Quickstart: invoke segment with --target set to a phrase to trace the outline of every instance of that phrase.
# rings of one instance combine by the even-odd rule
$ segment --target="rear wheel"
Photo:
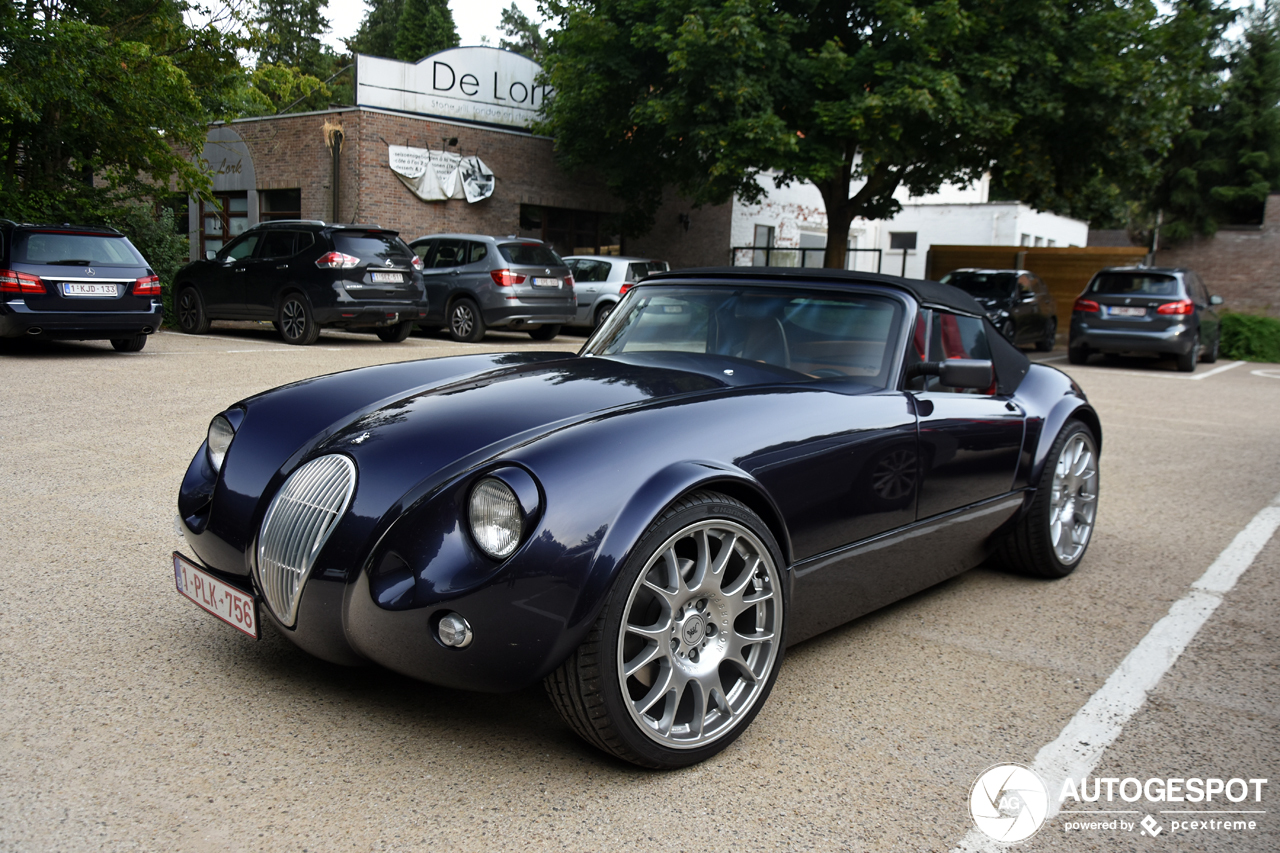
[[[186,286],[179,291],[176,302],[176,310],[179,328],[186,334],[202,334],[208,331],[211,323],[205,312],[202,299],[196,289],[191,286]]]
[[[770,532],[758,516],[742,503],[718,493],[698,492],[679,500],[651,525],[620,572],[602,612],[585,641],[544,683],[558,712],[580,736],[601,749],[646,768],[669,769],[698,763],[722,751],[745,730],[766,700],[782,660],[785,605],[780,552]]]
[[[1074,365],[1083,365],[1087,363],[1090,355],[1089,349],[1082,345],[1080,346],[1069,346],[1068,351],[1068,362]]]
[[[560,332],[562,327],[561,324],[543,324],[543,325],[529,331],[528,333],[532,339],[542,341],[548,341],[554,339]]]
[[[486,331],[485,323],[475,302],[468,298],[464,297],[456,300],[449,310],[449,331],[453,340],[461,342],[477,342],[483,339]]]
[[[1200,356],[1201,347],[1198,334],[1193,340],[1190,348],[1187,353],[1176,355],[1176,365],[1179,372],[1194,372],[1195,368]]]
[[[116,351],[123,352],[139,352],[144,348],[147,342],[148,335],[142,333],[126,338],[111,339],[111,344]]]
[[[1035,347],[1038,352],[1048,352],[1053,350],[1056,340],[1057,322],[1056,318],[1050,318],[1046,330],[1044,337],[1037,341]]]
[[[279,307],[277,323],[282,338],[287,344],[303,346],[313,344],[318,338],[320,330],[313,317],[310,307],[301,295],[294,293],[285,296]]]
[[[1005,568],[1024,574],[1047,578],[1061,578],[1071,573],[1080,562],[1088,546],[1095,523],[1099,489],[1098,458],[1096,439],[1089,428],[1079,421],[1069,420],[1060,431],[1049,452],[1030,507],[1013,531],[998,547],[994,558]]]
[[[387,327],[380,327],[375,330],[378,338],[384,342],[401,342],[407,339],[411,332],[413,327],[413,321],[404,321]]]
[[[597,328],[604,324],[615,308],[616,303],[611,302],[600,306],[595,313],[595,318],[594,327]]]

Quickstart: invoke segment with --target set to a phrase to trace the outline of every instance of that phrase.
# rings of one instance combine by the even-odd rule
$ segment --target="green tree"
[[[545,62],[547,80],[556,90],[540,129],[556,136],[558,154],[571,166],[593,166],[628,204],[627,227],[633,233],[651,222],[665,184],[673,184],[697,204],[761,197],[760,178],[781,184],[810,180],[822,193],[828,221],[827,266],[844,266],[844,234],[855,217],[889,217],[900,207],[892,196],[900,188],[919,194],[936,191],[944,182],[970,180],[1000,164],[1003,183],[1051,208],[1071,207],[1098,184],[1129,184],[1133,172],[1146,170],[1179,114],[1159,47],[1160,20],[1150,2],[1133,0],[599,0],[590,4],[556,3],[550,7],[559,24]]]
[[[396,42],[400,18],[405,0],[367,0],[369,7],[354,37],[345,42],[350,51],[378,57],[396,58]]]
[[[405,62],[414,62],[442,50],[458,46],[459,40],[454,21],[446,0],[404,0],[399,20],[395,44],[395,57]]]
[[[257,0],[259,13],[255,20],[261,46],[258,52],[258,65],[245,78],[245,115],[273,114],[284,111],[326,109],[334,97],[348,101],[352,99],[350,72],[343,71],[351,62],[351,57],[337,54],[320,40],[330,26],[324,15],[329,0]]]
[[[532,21],[518,8],[517,4],[513,2],[510,7],[502,11],[499,28],[507,38],[500,39],[499,48],[519,53],[537,62],[541,62],[547,50],[547,39],[541,31],[540,25]]]

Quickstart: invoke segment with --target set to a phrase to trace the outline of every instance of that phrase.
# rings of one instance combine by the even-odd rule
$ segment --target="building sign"
[[[539,64],[519,54],[490,47],[461,47],[443,51],[413,63],[356,54],[356,101],[358,105],[447,118],[529,128],[552,90],[536,82],[542,68]]]
[[[242,138],[229,126],[216,126],[208,131],[201,156],[202,163],[212,179],[214,192],[253,190],[256,186],[254,164],[248,148]]]
[[[492,196],[495,180],[491,170],[476,156],[463,157],[455,153],[392,145],[388,150],[390,167],[403,184],[424,201],[436,201],[465,198],[471,204]]]

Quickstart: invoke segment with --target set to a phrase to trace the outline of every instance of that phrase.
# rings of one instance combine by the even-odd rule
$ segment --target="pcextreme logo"
[[[1148,779],[1086,776],[1080,779],[1063,779],[1053,813],[1059,813],[1065,833],[1089,830],[1132,832],[1151,838],[1167,835],[1248,833],[1257,830],[1259,821],[1267,812],[1262,806],[1264,788],[1269,782],[1264,778],[1176,777]],[[974,783],[969,798],[970,813],[978,829],[994,840],[1010,844],[1024,841],[1039,831],[1049,817],[1051,801],[1046,783],[1034,770],[1018,764],[998,764],[983,772]],[[1138,802],[1150,805],[1145,816]]]

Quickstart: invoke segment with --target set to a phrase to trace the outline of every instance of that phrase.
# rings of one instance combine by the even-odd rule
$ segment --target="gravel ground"
[[[1190,382],[1166,364],[1137,361],[1067,368],[1061,352],[1049,357],[1083,384],[1103,420],[1102,505],[1095,538],[1081,570],[1061,582],[1039,582],[979,569],[791,649],[772,696],[749,732],[704,765],[668,774],[639,771],[595,752],[566,729],[538,688],[500,697],[440,689],[378,669],[344,669],[313,660],[269,631],[255,644],[175,594],[168,554],[183,544],[172,523],[178,483],[213,414],[241,397],[295,379],[369,364],[477,350],[434,336],[385,345],[371,336],[326,332],[312,348],[287,347],[258,324],[234,324],[197,338],[161,332],[141,354],[114,354],[107,343],[7,344],[0,361],[0,850],[372,851],[377,850],[951,850],[970,829],[968,791],[979,772],[1000,761],[1030,762],[1251,518],[1280,493],[1280,368],[1248,364]],[[1097,776],[1280,778],[1280,544],[1272,541],[1104,757]],[[1057,819],[1022,847],[1027,850],[1278,850],[1280,825],[1265,789],[1256,831],[1241,833],[1065,832]],[[538,344],[521,335],[492,334],[485,349],[577,349],[580,336]]]

